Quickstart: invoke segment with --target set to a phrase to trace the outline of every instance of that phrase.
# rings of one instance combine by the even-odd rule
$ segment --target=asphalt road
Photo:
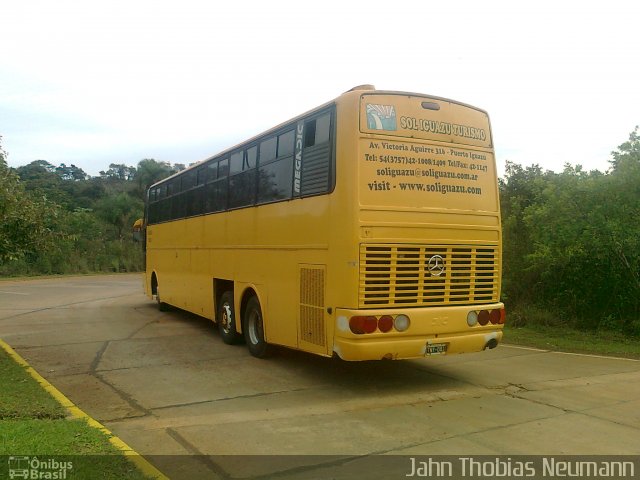
[[[251,357],[244,346],[225,346],[211,322],[179,310],[161,313],[143,293],[140,275],[115,275],[0,282],[0,337],[77,405],[174,478],[216,478],[269,477],[278,472],[278,478],[342,478],[338,472],[347,462],[356,470],[372,463],[361,455],[601,455],[640,454],[640,361],[559,353],[502,345],[493,351],[412,361],[350,363],[283,349],[267,361]]]

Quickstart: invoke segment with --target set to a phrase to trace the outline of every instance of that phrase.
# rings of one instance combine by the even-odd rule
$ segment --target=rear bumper
[[[477,352],[496,347],[501,342],[503,335],[503,325],[467,326],[467,314],[472,310],[491,310],[505,308],[501,302],[493,305],[453,307],[409,309],[390,312],[386,310],[348,310],[338,309],[336,313],[336,326],[333,349],[334,353],[344,360],[406,359],[451,354]],[[364,315],[380,316],[385,315],[395,315],[405,314],[412,320],[409,329],[404,332],[392,331],[388,333],[376,332],[369,334],[353,334],[349,329],[347,320],[353,316]],[[446,351],[441,353],[442,345],[446,345]]]
[[[418,338],[395,340],[368,339],[364,340],[357,340],[337,339],[334,343],[334,351],[342,360],[404,359],[417,358],[435,355],[427,354],[427,344],[448,344],[446,355],[461,353],[477,352],[497,346],[502,339],[503,334],[501,330],[468,335],[454,336],[441,336],[437,338]]]

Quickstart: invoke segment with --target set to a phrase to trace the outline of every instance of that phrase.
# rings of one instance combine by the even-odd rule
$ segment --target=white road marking
[[[535,348],[512,345],[503,343],[501,347],[541,352],[548,353],[586,357],[599,358],[606,359],[623,360],[635,362],[640,362],[640,360],[631,358],[620,357],[590,354],[557,351],[553,350],[547,350]]]

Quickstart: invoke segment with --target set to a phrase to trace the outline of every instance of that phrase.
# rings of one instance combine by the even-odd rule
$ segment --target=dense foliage
[[[511,320],[520,323],[567,324],[581,328],[618,330],[640,335],[640,139],[637,127],[628,140],[612,153],[611,167],[606,174],[598,171],[586,172],[579,167],[566,166],[562,174],[543,170],[537,165],[525,168],[508,162],[505,177],[500,183],[504,239],[503,297],[512,313]]]
[[[114,164],[96,177],[90,177],[80,168],[63,164],[55,166],[41,159],[16,169],[8,168],[5,153],[0,147],[0,275],[16,275],[138,271],[143,268],[141,246],[132,241],[131,229],[133,222],[143,214],[143,198],[146,187],[184,167],[148,159],[141,160],[136,167]]]
[[[507,305],[511,323],[565,324],[586,329],[612,329],[640,335],[640,137],[637,129],[613,152],[609,172],[585,172],[578,166],[567,165],[562,173],[543,171],[537,164],[526,168],[507,161],[505,176],[500,182],[504,240],[503,271],[503,299]],[[142,268],[141,247],[131,241],[131,224],[143,213],[143,197],[147,186],[185,167],[146,159],[140,161],[136,167],[113,163],[97,177],[90,177],[74,165],[53,165],[41,159],[16,169],[7,168],[6,154],[0,146],[0,275],[72,273],[103,271],[136,271]]]

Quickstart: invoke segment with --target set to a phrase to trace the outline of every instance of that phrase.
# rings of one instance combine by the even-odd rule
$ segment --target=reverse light
[[[403,314],[396,316],[395,320],[394,321],[394,326],[397,331],[402,332],[406,331],[409,327],[410,323],[409,317]]]
[[[467,316],[467,324],[471,327],[475,326],[478,322],[478,314],[474,311],[470,311]]]

